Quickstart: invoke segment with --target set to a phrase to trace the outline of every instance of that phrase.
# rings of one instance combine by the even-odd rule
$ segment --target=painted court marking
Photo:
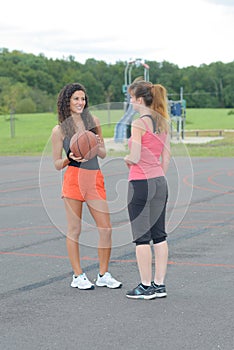
[[[234,268],[234,265],[230,264],[205,263],[185,262],[168,261],[168,265],[192,266],[211,267],[217,267]],[[0,252],[0,255],[10,255],[26,257],[38,257],[54,259],[68,259],[68,256],[51,255],[47,254],[24,253],[12,252]],[[136,259],[111,259],[110,262],[127,263],[136,263]],[[99,261],[99,259],[98,258],[94,258],[87,256],[83,256],[85,257],[81,257],[81,260],[86,261]]]

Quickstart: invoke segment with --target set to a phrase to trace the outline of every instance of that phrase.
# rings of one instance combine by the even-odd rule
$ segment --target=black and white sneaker
[[[154,289],[156,294],[156,298],[162,298],[167,296],[166,288],[165,285],[158,285],[154,283],[156,282],[152,282],[152,286]]]
[[[153,286],[149,286],[147,289],[142,286],[142,284],[139,284],[137,287],[132,290],[127,292],[126,295],[127,298],[136,299],[144,299],[148,300],[156,298],[156,294],[155,290]]]

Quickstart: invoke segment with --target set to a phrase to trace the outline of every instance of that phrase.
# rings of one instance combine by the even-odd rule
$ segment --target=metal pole
[[[132,81],[131,80],[131,73],[133,66],[131,62],[131,65],[129,69],[129,82],[128,80],[129,85],[130,85]]]
[[[143,63],[142,65],[144,66],[144,79],[145,81],[149,81],[149,66],[147,64]]]
[[[181,87],[180,90],[180,99],[182,102],[183,98],[183,87]]]
[[[127,73],[129,65],[129,63],[127,63],[127,65],[125,69],[125,85],[127,86],[128,85],[127,78]]]
[[[184,138],[184,129],[185,125],[184,116],[183,98],[183,87],[181,87],[180,90],[180,95],[181,111],[182,115],[181,116],[181,136],[183,140]]]

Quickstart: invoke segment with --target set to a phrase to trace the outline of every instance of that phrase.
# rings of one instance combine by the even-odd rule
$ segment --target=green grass
[[[189,130],[196,129],[218,129],[222,130],[227,129],[233,129],[234,131],[234,110],[232,115],[231,112],[230,114],[231,109],[190,109],[186,110],[186,116],[185,129]]]
[[[14,126],[14,138],[11,132],[11,123],[9,117],[0,116],[0,155],[37,155],[41,153],[50,137],[51,131],[53,127],[56,123],[56,119],[55,115],[51,113],[52,114],[34,114],[16,115],[15,119],[12,123]]]
[[[181,143],[175,144],[171,143],[171,149],[172,155],[177,156],[184,156],[188,155],[191,157],[234,157],[234,135],[234,132],[225,133],[224,139],[208,142],[210,143],[192,144],[185,144]]]
[[[44,150],[50,138],[52,128],[57,124],[57,116],[53,113],[46,113],[44,114],[28,114],[16,115],[12,124],[11,124],[9,116],[0,116],[0,156],[17,155],[40,155]],[[229,110],[225,109],[187,109],[186,114],[186,130],[199,129],[234,129],[234,114],[228,114]],[[225,133],[224,139],[219,141],[215,141],[208,144],[194,145],[186,145],[188,151],[191,156],[206,156],[233,157],[234,138],[233,133]],[[96,110],[92,112],[99,117],[102,128],[104,138],[114,138],[114,130],[117,123],[123,115],[123,110],[112,110],[108,112],[107,110]],[[171,145],[174,152],[179,152],[180,145]],[[14,126],[14,135],[11,134],[11,125]]]

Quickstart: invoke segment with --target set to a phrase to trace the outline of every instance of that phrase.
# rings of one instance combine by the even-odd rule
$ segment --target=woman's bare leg
[[[148,243],[143,245],[137,245],[136,248],[136,255],[138,267],[142,284],[149,286],[151,285],[152,273],[152,254],[151,247]]]
[[[158,285],[164,284],[164,281],[167,269],[168,257],[168,246],[167,241],[163,241],[163,242],[155,244],[154,243],[155,262],[155,271],[154,282]]]
[[[108,270],[109,262],[111,253],[112,239],[111,237],[112,233],[112,229],[110,219],[109,211],[107,203],[105,200],[93,200],[91,201],[87,201],[88,208],[95,221],[97,228],[99,232],[98,251],[99,263],[100,274],[105,274]]]
[[[79,237],[81,230],[81,224],[82,206],[82,202],[76,200],[65,198],[64,201],[67,219],[68,225],[68,230],[66,240],[68,254],[73,271],[76,276],[82,274],[82,269],[80,264],[79,241]]]

